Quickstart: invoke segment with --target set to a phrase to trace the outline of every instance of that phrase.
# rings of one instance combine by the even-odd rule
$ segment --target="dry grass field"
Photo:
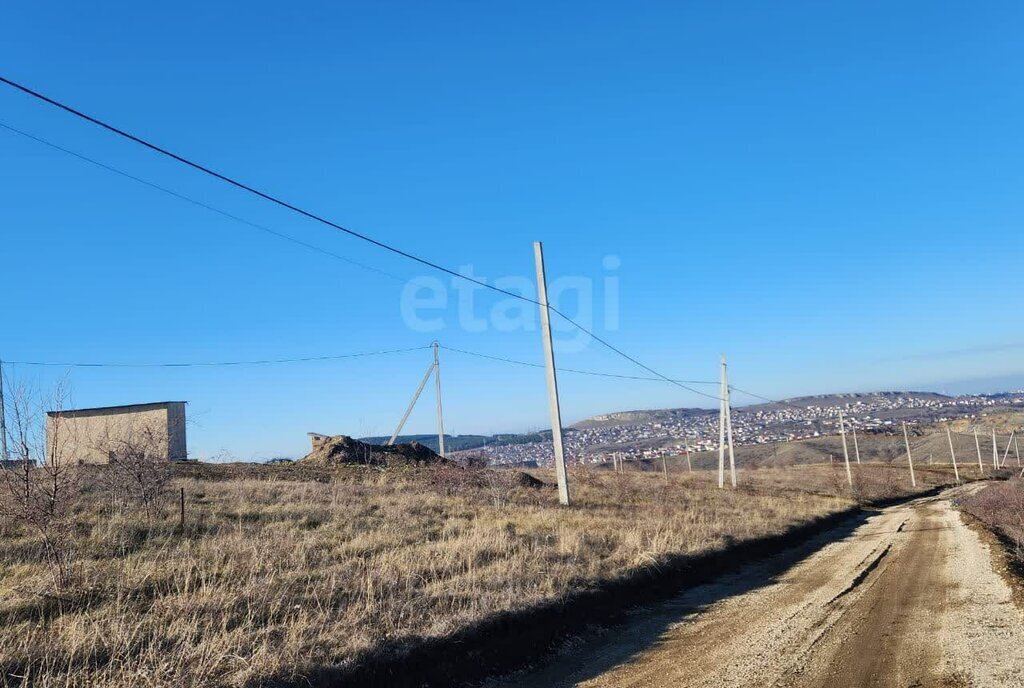
[[[183,467],[153,516],[109,496],[101,481],[85,479],[73,502],[66,541],[69,575],[59,587],[48,573],[46,551],[37,532],[11,521],[0,524],[0,686],[248,686],[296,684],[317,667],[356,664],[379,647],[442,637],[502,611],[523,609],[653,567],[672,555],[701,552],[772,534],[850,506],[854,496],[865,501],[910,493],[904,466],[863,465],[851,494],[839,464],[742,471],[739,490],[717,490],[714,473],[673,468],[668,480],[658,472],[572,468],[573,508],[559,508],[554,488],[522,486],[511,472],[442,468],[394,470],[354,467],[308,472],[289,467]],[[952,481],[948,468],[919,469],[919,489]],[[178,529],[177,489],[186,491],[187,516],[184,531]],[[550,482],[554,477],[538,470],[534,474]]]

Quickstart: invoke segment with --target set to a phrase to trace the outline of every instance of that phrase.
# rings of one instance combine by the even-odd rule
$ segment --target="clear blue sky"
[[[1024,369],[1024,323],[1020,318],[1024,161],[1020,3],[863,2],[545,3],[199,3],[7,3],[0,19],[0,73],[365,233],[479,277],[533,279],[532,240],[544,240],[550,277],[591,280],[595,331],[659,370],[679,378],[714,379],[719,351],[728,352],[735,384],[772,396],[855,390],[1010,384]],[[401,279],[384,277],[251,229],[0,130],[3,315],[0,319],[0,358],[27,361],[208,361],[326,355],[425,345],[435,338],[450,346],[540,362],[538,332],[497,326],[489,313],[502,297],[476,293],[477,324],[460,322],[457,292],[451,289],[440,332],[416,332],[402,312],[403,283],[430,271],[262,203],[2,87],[0,121]],[[203,457],[226,450],[239,458],[301,453],[307,430],[358,435],[390,431],[429,360],[427,351],[348,361],[223,369],[71,371],[75,404],[86,406],[166,399],[190,400],[192,452]],[[445,353],[446,416],[453,432],[515,431],[548,426],[542,372]],[[565,420],[626,408],[714,404],[669,385],[566,376],[561,376]],[[559,332],[560,365],[644,374],[594,343],[585,347]],[[604,320],[606,276],[618,280],[618,323]],[[407,429],[429,433],[433,425],[430,395]],[[47,385],[59,372],[17,366],[12,372]]]

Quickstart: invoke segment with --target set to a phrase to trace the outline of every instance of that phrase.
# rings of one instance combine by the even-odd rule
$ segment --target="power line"
[[[396,354],[431,349],[430,345],[408,348],[323,356],[295,358],[254,360],[244,361],[187,362],[159,363],[105,363],[17,361],[3,360],[4,365],[14,365],[77,368],[177,368],[200,367],[216,367],[281,364],[335,360]]]
[[[647,377],[608,373],[597,371],[558,367],[558,372],[563,372],[586,375],[627,380],[665,382],[661,377]],[[475,352],[441,345],[442,349],[461,354],[517,365],[535,368],[545,368],[543,364],[524,361]],[[695,380],[671,380],[675,382],[693,384],[702,384],[715,385],[719,382]]]
[[[178,162],[256,196],[368,243],[433,269],[507,296],[542,307],[539,301],[468,276],[341,225],[326,218],[267,193],[173,152],[14,81],[0,75],[0,82],[12,87],[28,95]],[[634,358],[561,312],[549,305],[548,310],[555,313],[572,325],[615,353],[655,376],[693,393],[714,399],[718,398],[673,380]]]
[[[402,278],[379,269],[359,262],[246,219],[154,183],[51,142],[0,121],[0,127],[6,130],[105,170],[206,210],[213,212],[232,220],[317,252],[366,270],[370,271],[400,282],[406,281]]]
[[[383,249],[449,275],[469,281],[488,289],[499,292],[508,296],[540,305],[537,301],[465,275],[349,228],[226,175],[155,144],[14,81],[0,75],[0,82],[115,134],[171,159],[279,206]]]
[[[793,408],[802,411],[806,411],[808,407],[804,407],[782,400],[778,400],[767,397],[744,390],[733,385],[728,386],[732,390],[763,401]]]

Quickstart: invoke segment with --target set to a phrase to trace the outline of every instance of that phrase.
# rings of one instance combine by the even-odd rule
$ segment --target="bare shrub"
[[[1012,554],[1019,563],[1024,564],[1024,481],[1017,479],[989,485],[975,494],[962,498],[959,503],[962,508],[1003,534],[1012,545]]]
[[[107,454],[110,463],[100,469],[101,479],[112,499],[125,506],[134,505],[142,509],[147,520],[151,522],[160,514],[169,494],[170,465],[167,459],[167,430],[153,423],[137,422],[129,426],[107,427],[99,440],[99,449]]]
[[[80,474],[77,466],[61,450],[70,440],[70,429],[58,415],[52,418],[47,429],[44,420],[47,401],[24,382],[9,384],[5,397],[6,429],[10,446],[14,449],[13,466],[0,470],[0,484],[4,488],[0,500],[0,513],[12,526],[26,528],[35,535],[42,550],[54,588],[60,590],[67,588],[72,576],[74,560],[74,546],[71,510],[78,493]],[[59,410],[68,396],[66,385],[59,384],[53,395],[51,407]]]

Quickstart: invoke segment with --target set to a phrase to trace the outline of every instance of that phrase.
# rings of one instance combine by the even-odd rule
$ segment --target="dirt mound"
[[[409,444],[381,445],[368,444],[344,435],[326,437],[304,458],[300,459],[300,463],[329,466],[338,465],[367,465],[380,466],[413,465],[418,466],[450,462],[416,441]]]

